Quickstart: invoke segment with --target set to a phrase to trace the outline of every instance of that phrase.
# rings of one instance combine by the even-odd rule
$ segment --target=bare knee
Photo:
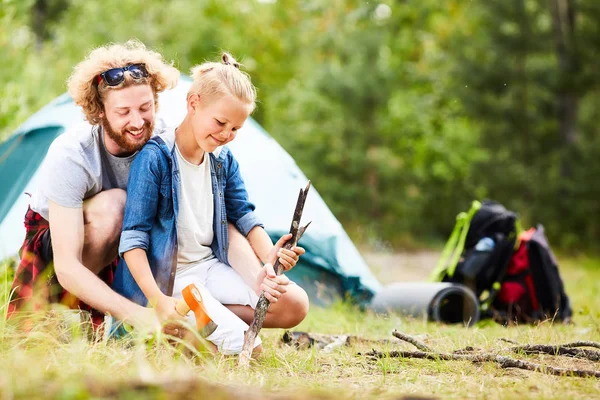
[[[126,197],[126,192],[121,189],[113,189],[101,192],[86,201],[83,208],[84,214],[84,222],[93,230],[95,235],[105,238],[108,241],[119,237],[122,226]]]
[[[280,328],[287,329],[293,328],[302,322],[308,314],[309,308],[309,298],[305,291],[297,285],[290,285],[288,290],[277,303],[282,302],[280,310],[285,311],[278,317]]]
[[[122,227],[126,195],[126,191],[119,189],[112,189],[100,193],[85,201],[83,206],[85,239],[83,256],[85,264],[89,268],[96,271],[113,261],[117,257],[120,235]]]
[[[262,344],[260,344],[254,348],[252,352],[252,357],[256,359],[261,357],[263,353],[263,349]]]

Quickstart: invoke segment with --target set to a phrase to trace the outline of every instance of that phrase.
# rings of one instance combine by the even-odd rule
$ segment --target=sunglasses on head
[[[127,66],[118,68],[113,68],[108,70],[101,73],[97,76],[97,85],[103,80],[109,86],[114,86],[118,85],[124,81],[125,77],[125,72],[128,70],[132,78],[136,79],[147,78],[149,75],[144,65],[145,64],[132,64]]]

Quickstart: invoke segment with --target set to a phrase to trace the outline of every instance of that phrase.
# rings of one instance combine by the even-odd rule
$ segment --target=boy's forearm
[[[264,242],[268,240],[270,243],[270,239],[261,227],[256,227],[250,231],[247,237],[244,237],[238,229],[233,224],[229,224],[228,228],[229,232],[229,243],[228,262],[231,266],[241,277],[246,284],[256,290],[258,276],[261,272],[261,263],[258,258],[258,254],[253,247],[261,248],[265,246]],[[262,236],[262,232],[266,235],[266,239]],[[254,243],[250,242],[254,239]]]
[[[139,248],[125,252],[123,255],[133,277],[151,305],[163,294],[158,286],[154,277],[152,274],[147,257],[146,250]]]
[[[259,226],[256,226],[248,233],[247,238],[257,257],[260,259],[263,264],[272,261],[268,259],[269,253],[273,246],[273,242],[271,240],[269,236],[263,228]]]

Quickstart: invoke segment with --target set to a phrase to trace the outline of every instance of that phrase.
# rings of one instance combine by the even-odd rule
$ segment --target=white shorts
[[[174,283],[173,297],[182,299],[182,290],[189,284],[195,284],[201,293],[205,308],[210,318],[217,324],[218,328],[210,335],[206,339],[217,346],[219,351],[223,354],[239,354],[242,350],[244,339],[244,333],[248,329],[248,325],[222,304],[231,304],[248,305],[255,309],[258,299],[256,293],[248,286],[234,269],[215,258],[195,265],[181,272],[177,272]],[[191,324],[195,326],[195,319],[194,312],[189,312],[188,317]],[[261,339],[257,337],[254,344],[254,348],[261,344]]]

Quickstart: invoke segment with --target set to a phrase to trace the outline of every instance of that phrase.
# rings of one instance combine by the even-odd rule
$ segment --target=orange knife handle
[[[182,290],[182,295],[185,302],[189,308],[194,312],[196,319],[197,329],[201,330],[212,321],[208,315],[204,306],[200,292],[194,284],[190,284]]]

